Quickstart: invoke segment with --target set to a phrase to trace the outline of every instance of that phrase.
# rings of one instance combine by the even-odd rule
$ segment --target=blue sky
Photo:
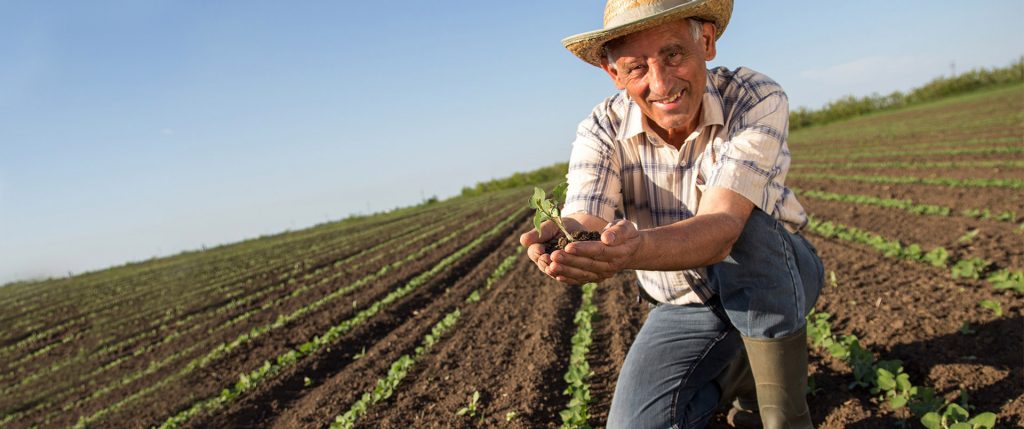
[[[17,279],[64,275],[310,225],[359,212],[370,212],[417,203],[425,196],[449,197],[468,184],[565,160],[577,122],[614,89],[601,71],[576,59],[558,44],[562,37],[600,27],[603,2],[577,0],[494,2],[442,1],[345,2],[191,1],[0,1],[0,167],[0,283]],[[868,1],[848,2],[739,0],[712,66],[748,66],[774,77],[787,89],[792,106],[819,107],[835,97],[908,89],[956,69],[1003,66],[1024,53],[1024,1]]]

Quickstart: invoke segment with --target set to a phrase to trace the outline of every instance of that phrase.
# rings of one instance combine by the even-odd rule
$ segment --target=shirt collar
[[[708,72],[704,95],[701,101],[701,116],[697,130],[699,131],[709,126],[715,125],[724,126],[724,117],[722,108],[723,100],[712,78],[712,74]],[[624,126],[620,128],[616,138],[622,141],[632,138],[647,131],[643,119],[643,114],[638,105],[629,98],[627,93],[623,89],[622,94],[628,101],[625,117],[623,122]]]

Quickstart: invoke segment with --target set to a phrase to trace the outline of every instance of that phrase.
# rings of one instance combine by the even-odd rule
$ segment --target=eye
[[[642,64],[636,64],[627,66],[627,70],[629,74],[634,75],[642,74],[645,70],[646,69],[646,65],[641,63]]]

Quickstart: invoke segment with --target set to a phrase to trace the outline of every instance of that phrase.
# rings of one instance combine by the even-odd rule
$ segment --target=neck
[[[684,143],[686,139],[696,130],[700,122],[699,120],[702,114],[702,107],[698,109],[692,120],[684,127],[680,128],[664,129],[652,121],[645,117],[645,121],[647,121],[649,128],[653,131],[664,141],[679,150]]]

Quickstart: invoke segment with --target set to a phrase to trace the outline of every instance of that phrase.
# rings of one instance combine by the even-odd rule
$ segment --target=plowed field
[[[566,377],[583,299],[581,288],[563,286],[538,273],[518,250],[518,234],[532,227],[526,206],[530,188],[444,201],[56,280],[0,287],[0,428],[98,427],[109,428],[182,427],[322,428],[341,418],[359,427],[559,427],[569,402]],[[1024,89],[1016,86],[802,130],[789,137],[794,161],[788,181],[817,225],[805,231],[825,261],[828,282],[818,304],[838,336],[853,334],[877,360],[898,359],[913,385],[933,388],[942,399],[958,402],[965,394],[972,413],[995,412],[1002,427],[1024,425],[1024,286],[998,282],[997,275],[1019,275],[1024,266]],[[635,300],[635,276],[629,271],[598,285],[593,294],[592,341],[585,350],[589,366],[587,420],[595,428],[604,425],[619,367],[648,310]],[[920,426],[906,408],[896,409],[867,388],[854,386],[854,368],[845,360],[812,345],[810,403],[814,421],[822,428]],[[904,250],[914,243],[922,254],[941,247],[948,256],[938,264]],[[726,427],[720,415],[712,426]]]

